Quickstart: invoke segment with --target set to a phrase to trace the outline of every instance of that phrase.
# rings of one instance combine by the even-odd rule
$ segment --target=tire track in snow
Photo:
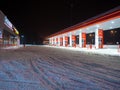
[[[58,59],[58,58],[59,57],[55,58],[55,57],[51,59],[56,60],[57,60],[57,62],[61,63],[60,62],[64,65],[62,66],[66,66],[64,67],[74,71],[71,72],[77,71],[75,72],[79,72],[83,74],[91,76],[92,78],[96,78],[100,81],[101,79],[101,83],[104,82],[102,83],[106,83],[106,85],[110,85],[107,87],[111,87],[112,86],[120,88],[119,84],[120,86],[120,81],[119,80],[120,78],[118,78],[115,80],[114,81],[115,77],[114,78],[114,79],[109,78],[108,75],[106,78],[106,75],[100,72],[96,71],[92,70],[94,71],[90,71],[84,67],[84,68],[79,67],[81,68],[76,67],[75,69],[75,65],[73,66],[69,63],[71,62],[67,62],[63,61],[65,62],[58,61],[62,59]],[[51,58],[51,57],[50,56],[50,58]],[[65,64],[63,64],[63,63],[64,63]],[[72,67],[72,68],[71,69],[71,67]],[[73,69],[73,67],[74,67],[74,68]]]
[[[0,68],[3,71],[0,71],[0,86],[1,84],[0,89],[13,90],[22,90],[20,89],[29,90],[87,90],[85,89],[92,90],[118,90],[120,87],[120,82],[119,84],[120,78],[120,70],[117,65],[119,65],[119,61],[119,57],[104,57],[92,55],[84,54],[80,52],[73,52],[69,50],[64,50],[45,47],[40,47],[36,46],[34,47],[28,47],[19,49],[14,51],[15,50],[9,51],[5,51],[4,54],[9,52],[13,54],[8,54],[6,59],[3,59],[5,55],[1,55],[3,53],[0,53],[1,58],[0,56]],[[8,78],[12,76],[9,76],[7,79],[4,75],[5,70],[6,71],[10,71],[14,78]],[[5,60],[4,65],[5,68],[2,68],[3,64],[1,60]],[[13,71],[16,71],[19,70],[19,72],[15,74]],[[12,57],[9,59],[13,61],[8,61],[9,57]],[[20,75],[21,79],[17,79],[19,76]],[[114,67],[112,68],[113,65],[116,65],[114,69]],[[6,73],[7,77],[10,74]],[[110,64],[111,66],[106,66]],[[9,66],[7,68],[6,64],[7,65]],[[16,80],[14,77],[17,77]],[[5,83],[4,79],[5,80],[7,81]],[[118,59],[118,60],[114,60],[114,59]],[[31,83],[33,84],[28,84]],[[6,86],[9,85],[8,87]],[[26,87],[28,86],[29,88]]]
[[[76,75],[70,72],[69,72],[69,70],[68,70],[67,69],[65,70],[65,68],[60,69],[60,67],[58,68],[56,67],[54,68],[54,66],[51,66],[52,65],[46,64],[46,62],[43,63],[39,63],[39,66],[41,66],[42,68],[45,68],[46,71],[48,69],[48,71],[52,71],[53,74],[55,74],[55,75],[60,75],[60,77],[64,77],[64,79],[67,79],[69,81],[69,84],[70,84],[70,82],[72,82],[71,87],[72,85],[76,85],[72,83],[75,83],[78,84],[77,87],[79,87],[80,88],[80,86],[79,85],[84,86],[84,85],[89,85],[88,87],[95,86],[94,84],[90,84],[90,82],[86,80],[80,79],[80,78],[77,78],[78,76],[76,78],[75,80],[73,78],[75,78]],[[58,62],[59,64],[61,64]],[[59,81],[60,81],[60,78]],[[63,73],[61,74],[61,73]],[[77,79],[79,79],[77,80]],[[76,82],[77,81],[77,83]],[[49,59],[50,60],[50,59]],[[38,65],[37,65],[38,66]],[[66,71],[67,70],[67,71]],[[64,82],[64,81],[63,81]],[[79,81],[79,82],[78,82]],[[97,87],[96,88],[97,88]]]
[[[41,83],[45,88],[49,88],[49,90],[62,90],[62,88],[57,85],[55,84],[57,83],[53,82],[55,81],[50,78],[48,78],[50,77],[46,75],[44,69],[42,67],[42,70],[39,68],[38,67],[36,60],[30,60],[32,68],[33,68],[33,71],[39,75],[40,75],[41,79],[40,79],[42,83]]]

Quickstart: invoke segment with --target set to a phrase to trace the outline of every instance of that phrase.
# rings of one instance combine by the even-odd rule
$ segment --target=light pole
[[[21,35],[21,45],[22,43],[25,48],[25,39],[24,35]]]
[[[21,44],[24,44],[24,35],[21,35]]]

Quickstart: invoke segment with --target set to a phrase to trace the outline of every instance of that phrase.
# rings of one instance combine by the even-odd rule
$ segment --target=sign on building
[[[7,25],[12,31],[13,29],[12,28],[12,24],[6,16],[5,15],[4,20],[5,25]]]

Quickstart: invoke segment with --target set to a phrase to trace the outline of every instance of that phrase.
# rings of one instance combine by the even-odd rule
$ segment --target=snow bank
[[[119,50],[116,48],[107,48],[99,49],[91,48],[93,49],[87,48],[83,48],[75,47],[77,48],[71,47],[62,47],[54,46],[50,46],[46,45],[46,47],[59,48],[71,50],[76,51],[80,51],[88,53],[98,54],[103,55],[117,56],[120,56],[120,50]]]

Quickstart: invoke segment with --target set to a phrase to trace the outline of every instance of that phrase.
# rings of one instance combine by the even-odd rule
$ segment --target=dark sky
[[[61,30],[70,26],[76,24],[92,17],[98,15],[107,11],[111,9],[120,5],[120,0],[1,0],[0,3],[0,10],[4,11],[3,12],[14,25],[18,30],[20,33],[20,35],[25,35],[27,43],[38,42],[40,42],[42,39],[51,34]]]

